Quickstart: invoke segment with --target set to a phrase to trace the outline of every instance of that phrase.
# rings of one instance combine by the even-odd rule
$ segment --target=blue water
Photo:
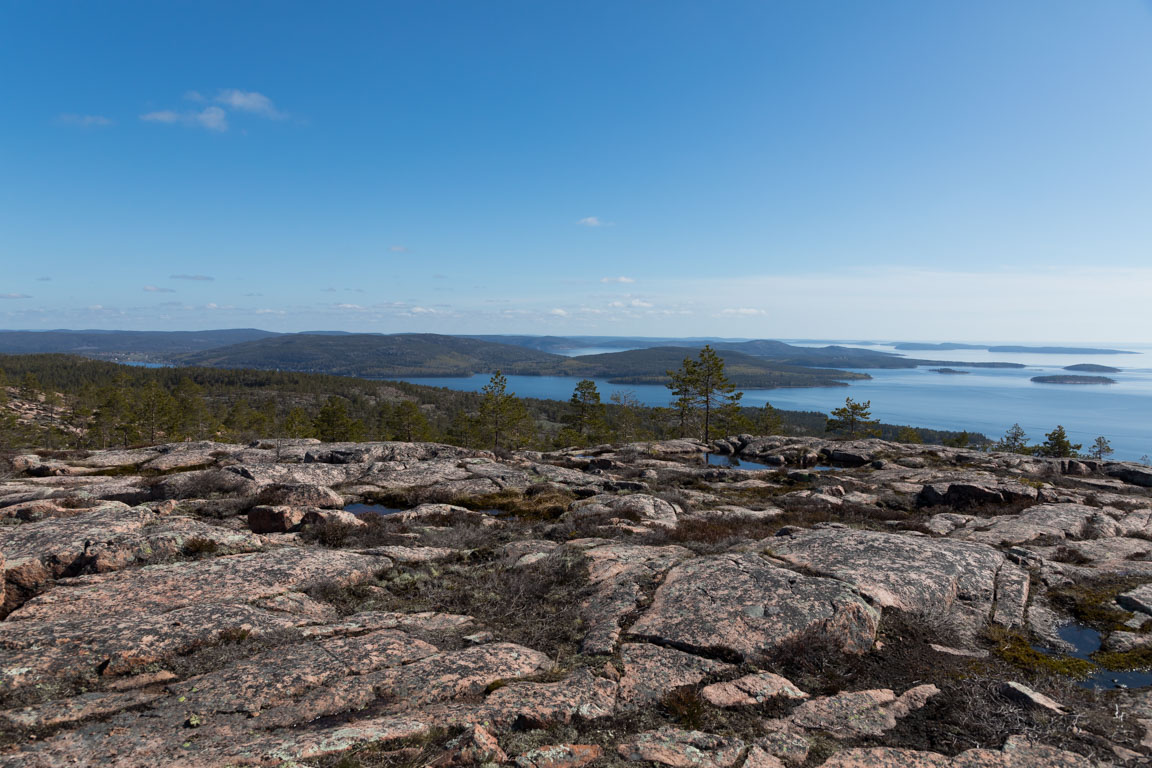
[[[743,404],[758,407],[768,402],[781,409],[826,412],[843,404],[846,397],[870,401],[873,416],[885,422],[938,429],[978,431],[996,440],[1014,423],[1020,423],[1032,443],[1043,442],[1045,433],[1063,424],[1071,440],[1089,448],[1097,435],[1109,438],[1116,459],[1135,460],[1152,453],[1152,346],[1082,345],[1129,349],[1142,353],[1131,355],[1087,355],[993,354],[983,350],[909,353],[920,358],[953,361],[996,361],[1025,363],[1024,369],[969,369],[970,375],[954,376],[932,373],[927,367],[896,370],[865,370],[874,378],[845,387],[745,390]],[[1062,367],[1087,362],[1121,368],[1121,373],[1109,374],[1118,384],[1089,386],[1040,384],[1029,381],[1034,376],[1068,373]],[[574,377],[508,376],[509,390],[520,396],[568,400],[578,380]],[[615,392],[631,393],[641,404],[666,407],[671,400],[668,389],[660,385],[618,385],[595,380],[604,402]],[[409,378],[412,383],[476,392],[491,378],[484,374],[465,378]],[[871,350],[891,351],[890,347],[870,345]]]
[[[1152,673],[1147,670],[1118,671],[1099,668],[1084,680],[1077,682],[1081,687],[1092,688],[1143,688],[1152,686]],[[1089,627],[1073,623],[1062,626],[1058,630],[1059,637],[1075,647],[1070,656],[1094,662],[1090,656],[1101,648],[1101,638],[1099,632]],[[1043,648],[1036,648],[1044,652],[1048,651]]]

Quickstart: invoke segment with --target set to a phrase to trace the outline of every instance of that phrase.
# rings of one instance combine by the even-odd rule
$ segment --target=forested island
[[[1030,378],[1032,382],[1047,384],[1095,385],[1102,385],[1115,384],[1116,380],[1102,376],[1070,375],[1045,375]]]

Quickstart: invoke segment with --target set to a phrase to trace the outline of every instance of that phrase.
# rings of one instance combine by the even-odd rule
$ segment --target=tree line
[[[326,441],[385,440],[432,441],[499,450],[527,448],[538,449],[684,437],[712,438],[738,433],[812,435],[832,433],[853,437],[867,424],[888,440],[903,430],[926,442],[942,442],[955,434],[839,419],[819,413],[747,407],[724,373],[723,359],[707,346],[695,358],[687,357],[679,370],[669,372],[673,403],[667,407],[643,406],[631,392],[616,392],[604,401],[592,379],[580,380],[568,401],[522,398],[509,390],[506,377],[497,371],[480,392],[317,374],[239,369],[135,367],[65,355],[0,356],[0,447],[99,449],[150,443],[195,440],[246,442],[263,437],[311,437]]]

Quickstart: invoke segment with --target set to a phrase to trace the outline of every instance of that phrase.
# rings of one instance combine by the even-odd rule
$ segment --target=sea
[[[887,423],[936,429],[978,432],[996,440],[1017,422],[1025,431],[1030,442],[1039,443],[1057,424],[1064,427],[1071,440],[1088,450],[1098,435],[1107,438],[1114,451],[1113,459],[1140,461],[1152,454],[1152,345],[1082,344],[1046,344],[1042,346],[1099,347],[1129,351],[1136,354],[1079,354],[996,353],[983,350],[901,351],[882,343],[841,344],[921,359],[962,362],[1009,362],[1025,364],[1023,369],[966,369],[967,375],[943,374],[930,371],[931,366],[898,370],[854,369],[872,376],[872,380],[852,382],[847,387],[831,387],[746,390],[742,402],[753,407],[769,403],[780,409],[828,412],[844,404],[845,398],[869,402],[873,417]],[[579,378],[572,377],[536,376],[508,376],[508,390],[520,396],[568,400]],[[1064,366],[1089,363],[1119,368],[1120,373],[1102,374],[1118,382],[1110,385],[1041,384],[1030,381],[1034,376],[1070,374]],[[604,402],[615,392],[628,392],[644,405],[665,406],[672,400],[668,389],[659,385],[619,385],[595,379]],[[491,377],[486,374],[462,378],[422,377],[403,379],[416,384],[477,392]],[[589,347],[566,351],[569,357],[624,350]],[[789,342],[807,346],[824,346],[830,342]]]

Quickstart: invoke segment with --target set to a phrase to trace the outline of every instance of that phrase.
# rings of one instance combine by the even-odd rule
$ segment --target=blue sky
[[[493,2],[76,2],[0,1],[0,327],[414,331],[1048,341],[1147,341],[1152,312],[1152,4],[1138,0],[845,0]]]

